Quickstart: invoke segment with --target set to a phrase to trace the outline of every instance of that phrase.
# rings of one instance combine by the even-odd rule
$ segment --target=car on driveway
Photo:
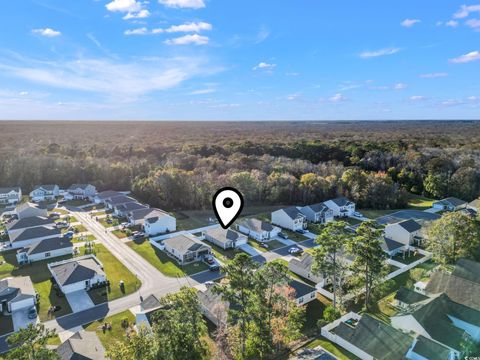
[[[68,239],[72,239],[74,235],[74,232],[73,231],[70,231],[66,232],[63,236],[63,237]]]
[[[285,234],[281,232],[280,233],[279,231],[278,236],[284,239],[288,239],[288,236]]]
[[[60,221],[58,222],[54,225],[58,228],[66,228],[70,225],[66,222],[64,221]]]
[[[304,251],[301,248],[294,246],[290,248],[289,247],[288,252],[292,255],[296,255],[301,253]]]
[[[144,233],[139,231],[135,231],[132,235],[134,239],[141,239],[145,237],[145,234]]]
[[[31,319],[36,319],[37,317],[37,311],[35,307],[33,307],[29,309],[28,314],[28,318]]]
[[[260,242],[260,246],[266,249],[269,249],[269,245],[266,243],[262,242],[261,244]]]
[[[359,212],[354,212],[354,214],[352,214],[356,217],[364,217],[362,216],[364,215]]]
[[[297,229],[296,232],[301,234],[305,234],[306,232],[306,230],[302,229]]]
[[[130,223],[126,222],[124,222],[119,225],[124,229],[128,228],[130,227]]]

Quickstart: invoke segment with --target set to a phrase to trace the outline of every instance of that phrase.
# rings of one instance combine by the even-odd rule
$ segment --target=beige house
[[[169,256],[175,259],[178,263],[182,265],[194,262],[203,260],[204,256],[211,254],[211,247],[205,244],[192,235],[187,233],[179,235],[163,240],[163,244],[164,250]]]
[[[312,272],[313,256],[310,254],[305,252],[300,259],[292,258],[289,262],[288,266],[289,270],[298,275],[306,279],[316,283],[324,283],[324,277],[320,274],[315,274]]]
[[[27,202],[22,204],[21,204],[16,207],[15,212],[18,218],[19,219],[23,219],[31,217],[47,217],[48,215],[47,208],[33,203]]]
[[[386,225],[385,230],[385,237],[402,244],[407,246],[411,245],[420,241],[421,237],[421,231],[422,227],[419,223],[412,219],[407,220],[396,223]]]

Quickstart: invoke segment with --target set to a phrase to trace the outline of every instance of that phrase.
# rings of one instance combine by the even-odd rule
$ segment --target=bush
[[[332,306],[327,306],[324,311],[323,313],[323,317],[326,322],[329,323],[339,318],[340,318],[341,314],[340,311]]]
[[[415,268],[411,270],[410,271],[410,278],[414,280],[415,282],[419,281],[427,275],[427,271],[425,269],[419,268]]]

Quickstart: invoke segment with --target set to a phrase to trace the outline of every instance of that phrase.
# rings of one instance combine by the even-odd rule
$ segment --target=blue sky
[[[396,0],[385,1],[263,0],[222,1],[218,0],[86,0],[76,1],[54,0],[24,0],[3,2],[0,22],[3,29],[0,39],[0,119],[224,120],[433,119],[478,119],[480,112],[480,1]]]

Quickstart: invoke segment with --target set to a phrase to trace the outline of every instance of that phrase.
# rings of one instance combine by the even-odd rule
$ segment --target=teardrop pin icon
[[[244,205],[244,200],[242,194],[236,189],[232,187],[225,187],[218,190],[213,197],[212,202],[213,209],[216,216],[221,226],[225,229],[229,228],[238,217],[240,215]]]

